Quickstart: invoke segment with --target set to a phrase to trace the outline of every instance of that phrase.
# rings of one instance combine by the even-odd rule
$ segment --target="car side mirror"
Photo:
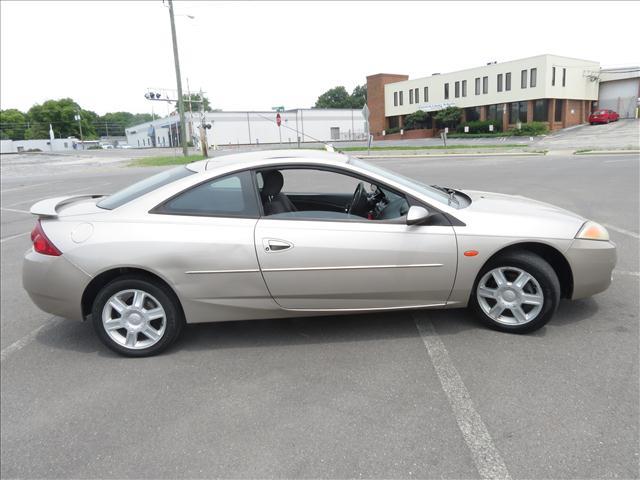
[[[406,221],[407,225],[414,225],[419,224],[423,222],[427,219],[430,214],[428,210],[421,206],[417,206],[415,205],[410,207],[409,212],[408,210]]]

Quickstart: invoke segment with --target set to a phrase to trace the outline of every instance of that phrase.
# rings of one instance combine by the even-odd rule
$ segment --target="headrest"
[[[271,170],[262,172],[263,182],[263,187],[261,192],[262,196],[268,197],[273,196],[279,194],[283,186],[284,180],[283,176],[281,172],[277,170]]]

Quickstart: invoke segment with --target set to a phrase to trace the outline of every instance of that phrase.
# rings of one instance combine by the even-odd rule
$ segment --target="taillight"
[[[38,253],[46,255],[55,256],[59,256],[62,254],[56,247],[49,239],[45,234],[42,228],[40,220],[38,220],[31,234],[31,239],[33,243],[34,250]]]

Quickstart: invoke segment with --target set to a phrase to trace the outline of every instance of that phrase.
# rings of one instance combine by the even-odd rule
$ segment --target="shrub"
[[[408,130],[417,129],[427,128],[428,117],[427,113],[421,110],[415,112],[406,116],[404,122],[404,128]]]
[[[489,126],[493,124],[494,130],[492,131],[496,132],[500,131],[503,123],[495,121],[489,120],[482,121],[478,120],[468,122],[457,127],[457,133],[464,133],[464,127],[467,126],[470,128],[468,133],[473,134],[483,133],[484,134],[490,134]]]
[[[529,123],[523,123],[520,129],[515,128],[511,130],[514,135],[521,136],[535,136],[544,134],[548,132],[548,127],[546,123],[542,122],[531,122]]]
[[[447,107],[446,109],[440,110],[435,114],[434,118],[437,122],[437,124],[441,124],[451,128],[455,127],[459,122],[462,114],[462,110],[457,107]]]
[[[400,132],[400,128],[398,127],[393,127],[385,129],[386,134],[391,134]]]

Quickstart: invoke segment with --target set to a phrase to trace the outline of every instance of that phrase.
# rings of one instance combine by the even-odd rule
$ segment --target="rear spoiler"
[[[57,197],[42,200],[34,204],[30,209],[30,213],[42,217],[57,217],[59,208],[61,207],[82,199],[91,199],[104,197],[105,195],[99,194],[101,195],[77,195]]]

